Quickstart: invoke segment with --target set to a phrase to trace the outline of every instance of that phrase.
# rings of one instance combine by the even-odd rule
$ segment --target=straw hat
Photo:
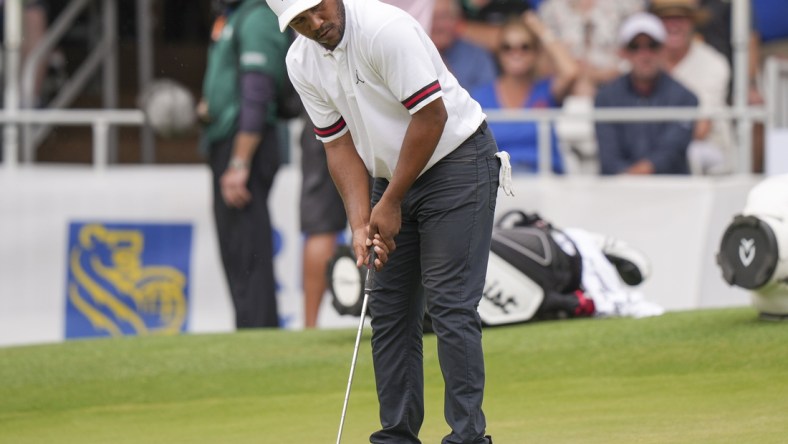
[[[710,13],[707,9],[700,7],[698,0],[651,0],[649,10],[656,15],[660,17],[670,17],[674,16],[689,17],[698,25],[706,23],[710,17]]]

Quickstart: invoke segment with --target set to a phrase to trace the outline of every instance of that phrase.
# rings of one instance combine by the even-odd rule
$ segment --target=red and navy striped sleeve
[[[346,123],[344,119],[340,116],[339,120],[333,124],[327,127],[319,128],[315,127],[314,131],[317,136],[321,138],[329,138],[339,133],[346,127]]]
[[[416,107],[430,97],[441,91],[441,87],[437,79],[422,88],[401,102],[409,111],[415,107]]]

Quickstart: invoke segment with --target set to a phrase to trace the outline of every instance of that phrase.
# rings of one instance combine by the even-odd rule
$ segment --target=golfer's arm
[[[410,122],[403,141],[398,161],[389,184],[381,199],[389,199],[393,203],[400,204],[408,190],[424,168],[433,154],[443,132],[448,116],[442,98],[439,97],[412,115]]]
[[[343,200],[347,215],[352,231],[369,223],[370,211],[370,201],[368,171],[356,150],[349,132],[347,133],[335,140],[324,144],[326,152],[329,171],[334,182]]]

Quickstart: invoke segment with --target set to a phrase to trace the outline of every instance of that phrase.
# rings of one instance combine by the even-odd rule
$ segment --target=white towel
[[[581,255],[583,263],[582,282],[586,295],[594,301],[597,316],[617,316],[638,318],[663,315],[664,309],[656,304],[645,300],[641,292],[624,284],[614,266],[607,258],[594,240],[587,231],[577,228],[570,228],[563,230],[575,244]]]
[[[507,196],[514,196],[512,185],[512,173],[509,153],[505,151],[499,151],[494,155],[499,158],[501,163],[501,167],[499,173],[499,186]]]

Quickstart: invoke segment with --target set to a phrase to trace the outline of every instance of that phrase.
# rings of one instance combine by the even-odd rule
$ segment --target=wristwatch
[[[229,169],[240,170],[242,169],[245,170],[249,168],[249,162],[241,158],[237,157],[233,157],[230,161],[228,167]]]

